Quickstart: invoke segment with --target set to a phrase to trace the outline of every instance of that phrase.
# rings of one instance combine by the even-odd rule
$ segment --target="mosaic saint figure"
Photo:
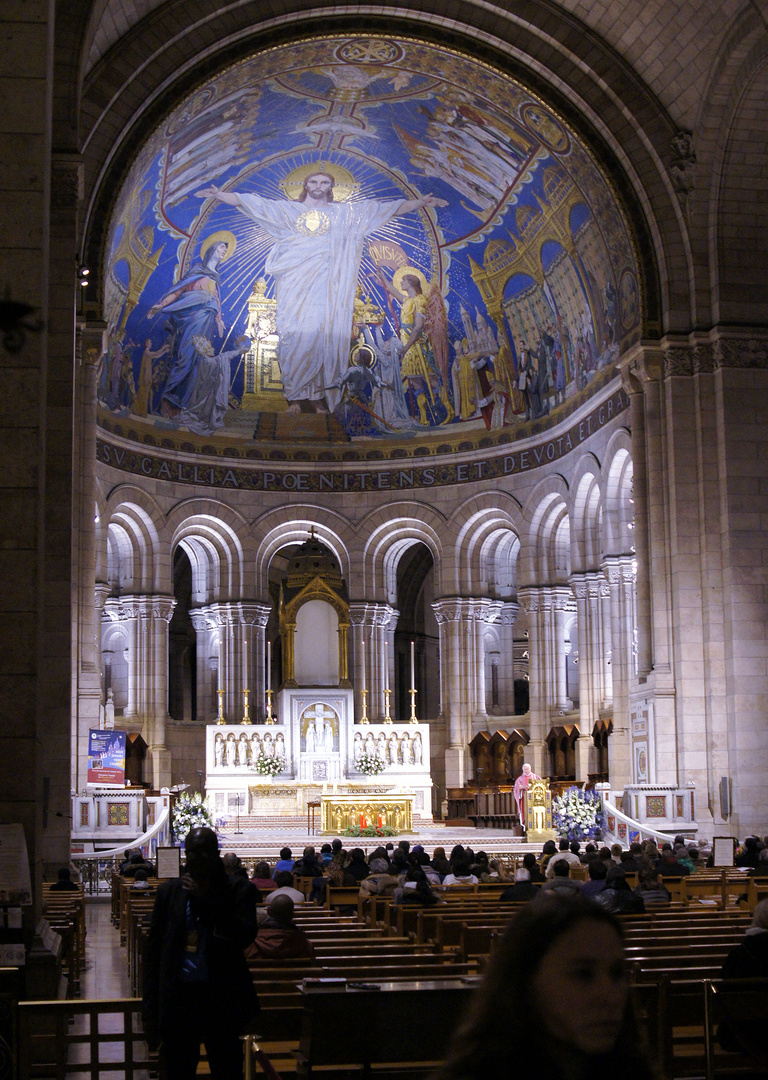
[[[333,191],[336,180],[330,165],[327,172],[319,169],[306,177],[298,200],[273,200],[254,194],[222,191],[213,184],[197,193],[200,198],[211,198],[238,209],[275,239],[264,269],[277,280],[277,330],[279,339],[277,356],[289,413],[300,413],[301,402],[308,402],[317,413],[335,409],[340,401],[339,382],[347,367],[355,293],[365,238],[383,227],[390,219],[428,207],[444,206],[448,203],[429,194],[416,199],[383,201],[358,199],[334,202]]]
[[[216,332],[223,337],[225,331],[219,294],[220,276],[218,268],[235,251],[236,239],[231,233],[215,233],[203,240],[199,258],[195,260],[189,272],[158,300],[148,312],[148,318],[152,318],[161,312],[168,317],[167,328],[170,334],[171,350],[170,369],[162,395],[161,412],[164,417],[174,419],[182,409],[188,407],[196,384],[200,355],[194,340],[200,338],[212,342]]]
[[[415,407],[419,425],[428,426],[431,418],[445,424],[454,418],[454,410],[447,393],[446,380],[448,363],[447,335],[442,300],[435,289],[426,289],[427,281],[415,268],[404,268],[406,272],[397,271],[391,283],[380,274],[380,280],[391,298],[401,303],[400,320],[400,369],[405,396]]]

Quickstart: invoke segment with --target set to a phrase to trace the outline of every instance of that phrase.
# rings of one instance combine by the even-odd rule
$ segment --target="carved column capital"
[[[110,585],[105,582],[96,582],[94,588],[94,602],[97,613],[102,612],[111,591]]]
[[[432,605],[438,625],[442,625],[450,622],[473,622],[490,623],[496,621],[501,614],[502,602],[488,598],[449,597],[434,601]]]
[[[96,368],[100,359],[106,352],[108,347],[107,338],[107,323],[97,320],[91,320],[78,326],[78,357],[81,365]]]
[[[606,556],[601,563],[601,568],[609,585],[613,586],[623,584],[635,584],[637,569],[635,555]]]
[[[502,625],[508,626],[513,625],[519,613],[521,607],[520,603],[506,601],[502,601],[501,604],[498,620]]]

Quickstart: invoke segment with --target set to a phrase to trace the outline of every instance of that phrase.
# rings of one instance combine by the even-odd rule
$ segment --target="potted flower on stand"
[[[266,777],[276,777],[283,769],[283,759],[278,756],[268,755],[262,751],[252,760],[252,767],[257,774]]]
[[[553,824],[559,836],[566,837],[570,840],[594,839],[600,834],[603,824],[602,799],[597,791],[586,791],[573,786],[552,800],[552,812]]]
[[[191,794],[182,793],[176,798],[172,810],[172,830],[174,841],[178,846],[182,846],[190,829],[202,827],[214,828],[213,813],[207,801],[201,794],[196,792]]]
[[[363,753],[358,760],[356,766],[357,770],[362,773],[369,776],[374,776],[384,771],[385,767],[385,763],[382,758],[375,753]]]

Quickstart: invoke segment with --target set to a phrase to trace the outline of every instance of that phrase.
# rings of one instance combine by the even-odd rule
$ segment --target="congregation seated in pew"
[[[292,897],[286,893],[279,890],[272,894],[268,904],[266,917],[260,921],[255,939],[246,950],[246,960],[261,960],[292,959],[305,957],[314,961],[315,952],[312,944],[305,931],[293,922],[295,906]]]
[[[57,881],[50,885],[50,891],[78,891],[78,885],[71,880],[71,872],[69,867],[61,867],[57,873]]]

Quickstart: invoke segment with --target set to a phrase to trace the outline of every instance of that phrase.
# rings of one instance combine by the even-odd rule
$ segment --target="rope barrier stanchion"
[[[249,1034],[241,1037],[244,1053],[244,1080],[256,1080],[255,1062],[258,1062],[262,1072],[269,1080],[282,1080],[281,1076],[274,1067],[267,1056],[258,1044],[262,1036]]]

